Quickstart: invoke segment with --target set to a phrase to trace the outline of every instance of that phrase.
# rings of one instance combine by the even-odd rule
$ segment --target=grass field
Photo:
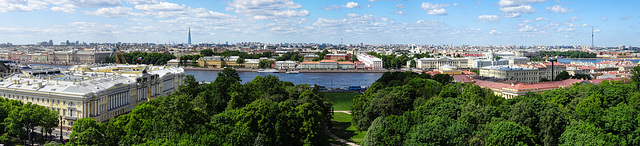
[[[333,126],[331,130],[332,133],[336,135],[336,136],[349,141],[359,144],[364,140],[364,136],[366,135],[366,131],[358,132],[356,131],[354,126],[351,125],[351,121],[352,119],[351,115],[344,113],[334,113],[332,120],[333,122]]]
[[[333,107],[335,111],[349,111],[351,110],[352,100],[354,96],[359,95],[359,93],[357,92],[328,92],[323,94],[331,101],[333,102]]]

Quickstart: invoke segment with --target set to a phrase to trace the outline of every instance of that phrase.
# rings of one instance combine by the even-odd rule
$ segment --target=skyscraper
[[[189,26],[188,37],[188,44],[191,45],[191,37],[190,28]]]

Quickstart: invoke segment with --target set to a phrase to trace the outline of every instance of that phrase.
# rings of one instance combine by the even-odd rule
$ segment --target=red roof
[[[553,63],[554,66],[560,66],[565,64],[562,63],[557,62]],[[550,62],[545,62],[544,65],[549,66],[551,66],[553,64]]]
[[[453,75],[453,78],[458,82],[464,83],[468,83],[473,82],[473,79],[472,79],[466,75]]]
[[[319,62],[337,62],[334,60],[322,60]]]
[[[341,61],[336,63],[340,64],[353,64],[355,63],[344,61]]]
[[[582,66],[580,67],[577,68],[583,70],[592,69],[598,69],[596,67],[592,66]]]
[[[317,61],[306,61],[301,64],[319,64],[319,62]]]

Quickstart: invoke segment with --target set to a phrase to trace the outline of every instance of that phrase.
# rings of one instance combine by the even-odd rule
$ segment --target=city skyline
[[[640,1],[616,1],[612,2],[590,1],[514,0],[470,1],[455,1],[433,0],[428,1],[406,0],[363,0],[317,1],[263,0],[250,0],[206,1],[202,0],[184,1],[128,0],[61,1],[43,0],[17,1],[0,0],[0,18],[6,21],[0,22],[0,43],[9,42],[16,44],[33,44],[44,41],[54,40],[54,45],[67,40],[91,42],[188,43],[188,35],[194,43],[256,42],[275,43],[329,43],[338,44],[342,41],[346,44],[410,44],[469,45],[591,45],[591,35],[593,27],[595,46],[640,46],[640,15],[635,13],[640,6]]]

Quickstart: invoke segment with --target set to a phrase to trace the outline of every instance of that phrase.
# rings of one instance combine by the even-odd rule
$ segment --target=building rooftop
[[[536,70],[536,68],[529,67],[525,67],[513,65],[499,65],[495,66],[488,66],[480,68],[482,69],[499,70],[505,71],[516,70]]]
[[[84,66],[75,66],[69,71],[49,70],[52,72],[42,73],[43,70],[38,71],[31,70],[21,73],[16,73],[4,78],[0,80],[0,89],[16,90],[14,89],[38,92],[49,92],[49,93],[77,95],[85,97],[91,97],[91,94],[99,94],[109,88],[137,84],[137,78],[145,76],[156,75],[161,78],[169,74],[180,74],[185,72],[182,68],[159,66],[135,65],[123,65],[101,66]],[[131,67],[135,68],[129,70],[135,70],[140,66],[145,66],[145,69],[137,72],[119,72],[124,68]]]

